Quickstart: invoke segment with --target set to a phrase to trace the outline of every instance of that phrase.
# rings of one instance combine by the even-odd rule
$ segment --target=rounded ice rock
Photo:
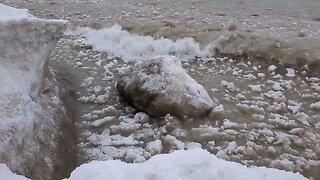
[[[195,117],[204,116],[212,110],[215,104],[202,85],[198,84],[194,79],[189,76],[183,68],[180,61],[175,56],[159,56],[150,60],[140,61],[123,73],[121,75],[117,84],[117,88],[121,96],[122,96],[134,107],[139,110],[143,111],[152,116],[163,116],[167,114],[171,114],[180,117],[186,116],[191,117]]]

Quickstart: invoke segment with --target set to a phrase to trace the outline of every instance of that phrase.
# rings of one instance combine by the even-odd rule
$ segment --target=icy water
[[[246,164],[273,167],[287,170],[298,171],[309,177],[318,177],[319,136],[319,111],[309,107],[313,103],[319,101],[319,75],[317,71],[306,70],[307,67],[300,67],[280,65],[277,61],[262,61],[221,57],[216,57],[185,63],[184,66],[192,77],[205,86],[212,97],[217,99],[221,104],[210,117],[203,119],[180,120],[170,116],[158,119],[152,119],[141,122],[139,116],[143,116],[121,100],[115,88],[115,83],[122,68],[130,65],[115,57],[86,48],[91,47],[80,43],[83,37],[71,36],[61,40],[55,53],[53,59],[57,63],[67,62],[65,66],[70,74],[73,74],[77,77],[66,77],[66,81],[73,81],[76,94],[74,101],[81,100],[69,106],[77,106],[77,127],[81,133],[78,143],[85,161],[94,160],[120,159],[129,162],[140,162],[150,158],[153,154],[148,148],[148,143],[161,140],[163,148],[156,153],[168,153],[175,149],[184,149],[186,144],[200,146],[216,154],[221,158]],[[189,144],[191,142],[200,144]],[[63,53],[68,52],[72,54]]]
[[[158,153],[167,153],[174,150],[200,146],[215,154],[220,158],[249,165],[264,166],[298,172],[311,179],[320,179],[320,110],[314,104],[320,101],[320,79],[318,65],[319,50],[314,50],[319,47],[320,27],[320,2],[315,0],[302,1],[248,0],[231,1],[213,0],[208,1],[192,0],[181,1],[151,0],[125,1],[103,0],[94,2],[70,1],[43,1],[17,2],[5,1],[10,5],[14,4],[21,8],[28,8],[34,14],[43,18],[56,18],[69,19],[74,26],[88,26],[97,29],[110,26],[117,22],[130,32],[141,35],[149,35],[155,38],[164,37],[175,39],[192,37],[204,46],[222,36],[238,32],[242,34],[258,32],[257,41],[251,41],[254,36],[247,36],[237,45],[237,41],[231,39],[227,44],[236,44],[221,49],[225,55],[216,54],[206,58],[191,58],[183,64],[189,75],[205,87],[211,96],[221,104],[206,118],[181,120],[171,116],[160,118],[151,118],[131,107],[118,96],[115,85],[120,72],[134,62],[124,62],[124,60],[109,53],[92,49],[92,45],[88,44],[84,35],[69,34],[61,39],[52,55],[50,65],[58,74],[67,91],[65,102],[72,111],[75,125],[64,130],[77,132],[76,141],[61,144],[61,149],[77,154],[77,160],[63,156],[68,163],[65,171],[57,170],[52,179],[58,179],[68,175],[73,168],[85,162],[96,160],[118,159],[128,162],[141,162]],[[293,59],[290,64],[283,64],[277,57],[285,58],[286,54],[290,54],[287,59]],[[299,63],[294,59],[300,56]],[[279,49],[277,41],[281,41]],[[305,65],[312,61],[313,65]],[[77,145],[78,149],[71,148]]]

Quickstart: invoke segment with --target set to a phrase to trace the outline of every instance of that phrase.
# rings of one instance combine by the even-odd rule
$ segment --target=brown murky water
[[[319,100],[318,90],[313,88],[315,84],[312,79],[320,76],[316,70],[305,71],[305,67],[301,67],[281,65],[276,61],[267,61],[251,60],[240,58],[215,57],[208,59],[203,59],[183,64],[188,73],[207,89],[212,98],[216,98],[223,106],[224,111],[213,113],[210,117],[203,119],[195,119],[181,120],[171,117],[150,120],[150,122],[136,128],[124,128],[116,131],[112,130],[112,126],[120,124],[135,116],[136,111],[123,102],[116,91],[115,86],[120,69],[128,65],[121,60],[104,53],[97,52],[90,49],[74,49],[73,43],[82,37],[68,37],[61,40],[53,57],[53,64],[64,64],[59,68],[55,65],[51,67],[67,72],[73,76],[65,76],[65,80],[72,82],[75,93],[74,100],[95,94],[94,98],[76,102],[71,101],[70,106],[76,107],[76,126],[80,131],[80,137],[78,141],[80,148],[82,161],[94,160],[117,159],[126,160],[126,150],[132,148],[138,148],[140,153],[146,153],[144,149],[147,143],[161,138],[164,148],[161,153],[167,153],[177,148],[175,144],[165,139],[166,135],[172,135],[183,143],[193,142],[200,143],[203,147],[216,154],[220,151],[221,158],[246,164],[271,167],[282,169],[298,171],[309,177],[319,177],[318,167],[319,143],[317,139],[319,135],[319,112],[309,108],[310,104]],[[111,135],[120,135],[124,137],[132,136],[141,142],[137,144],[103,145],[103,135],[97,140],[92,140],[93,135],[101,135],[106,129],[111,130]],[[295,103],[299,104],[299,111],[309,115],[308,124],[298,119],[294,112]],[[98,127],[92,127],[91,122],[105,117],[114,117],[112,120]],[[283,96],[275,99],[267,94],[278,88],[282,88]],[[291,167],[282,166],[277,160],[289,159],[295,164]],[[287,68],[292,68],[296,71],[294,77],[287,77]],[[224,151],[232,141],[237,144],[236,149]],[[84,86],[80,86],[87,77],[93,77],[92,82]],[[262,89],[257,91],[251,89],[249,85],[259,85]],[[97,102],[98,96],[108,94],[102,101]],[[104,148],[116,147],[111,152],[107,151],[103,154]],[[276,65],[276,70],[270,72],[268,68],[272,65]],[[75,53],[72,55],[63,55],[64,51]],[[101,87],[108,90],[95,91]],[[146,159],[151,155],[145,155]]]

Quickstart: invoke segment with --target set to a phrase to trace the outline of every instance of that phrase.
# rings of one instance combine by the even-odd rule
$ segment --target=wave
[[[135,61],[146,60],[161,55],[175,55],[182,61],[188,61],[193,60],[199,57],[212,57],[217,55],[234,56],[244,56],[250,59],[265,60],[275,60],[285,64],[297,64],[301,65],[310,64],[320,64],[320,40],[305,37],[291,36],[275,36],[271,34],[267,34],[262,32],[248,32],[239,30],[233,32],[227,31],[197,32],[193,34],[189,32],[185,33],[186,37],[175,40],[171,40],[172,38],[161,38],[157,39],[153,36],[159,31],[163,32],[163,27],[157,31],[153,29],[152,33],[148,32],[148,36],[130,33],[117,24],[109,28],[105,28],[97,30],[92,29],[84,31],[78,30],[68,34],[77,34],[81,31],[85,38],[85,43],[91,45],[94,50],[110,53],[127,61]],[[171,31],[169,27],[166,31]]]

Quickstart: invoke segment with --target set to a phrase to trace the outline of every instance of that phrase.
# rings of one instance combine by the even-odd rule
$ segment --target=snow
[[[240,108],[240,110],[247,112],[254,112],[262,114],[264,113],[264,109],[263,108],[256,105],[250,105],[238,103],[235,105]]]
[[[284,91],[285,90],[282,86],[281,88],[281,84],[278,82],[274,82],[273,86],[272,84],[272,89],[275,91]]]
[[[1,21],[3,22],[15,20],[28,19],[36,19],[33,15],[29,14],[28,10],[24,9],[18,9],[4,5],[5,4],[0,4],[0,23]]]
[[[146,159],[144,155],[144,151],[140,148],[130,148],[129,150],[128,148],[125,156],[125,161],[127,162],[140,163],[146,161]]]
[[[295,70],[291,68],[287,68],[287,72],[286,76],[289,77],[295,77],[296,76],[295,71]]]
[[[307,179],[297,173],[288,172],[281,170],[274,169],[263,167],[249,167],[233,162],[229,162],[220,159],[206,151],[198,148],[186,150],[182,150],[176,151],[170,154],[163,154],[154,156],[146,162],[132,164],[114,160],[106,161],[95,161],[82,165],[72,172],[70,180],[85,180],[89,179],[98,180],[110,179],[119,180],[131,179],[132,180],[155,179],[172,179],[176,180],[193,179],[213,179],[236,180],[246,179],[247,180],[294,180]],[[285,166],[290,166],[289,162],[282,161],[281,164]],[[237,147],[231,143],[228,149],[234,149]]]
[[[223,113],[224,111],[224,106],[221,104],[219,105],[214,108],[213,108],[212,112],[215,113]]]
[[[295,114],[299,112],[301,107],[300,105],[288,105],[288,109],[290,110]]]
[[[266,69],[270,72],[272,72],[278,68],[274,65],[271,65]]]
[[[262,90],[261,85],[253,85],[249,84],[250,89],[253,91],[258,92],[262,92]]]
[[[138,144],[138,141],[134,140],[134,138],[132,134],[131,136],[125,137],[119,137],[119,139],[116,139],[111,142],[111,145],[116,146],[121,146],[125,145],[127,146],[134,145]]]
[[[100,127],[109,122],[114,120],[115,118],[112,116],[108,116],[106,117],[105,117],[101,119],[95,120],[94,122],[90,123],[91,128],[92,127],[96,127],[94,128]]]
[[[310,108],[316,110],[320,110],[320,101],[310,104]]]
[[[161,153],[161,152],[163,148],[161,140],[154,140],[156,141],[152,141],[148,143],[147,142],[146,149],[146,150],[150,152],[151,154],[152,155]]]
[[[180,59],[184,61],[192,59],[196,57],[203,57],[208,55],[212,55],[212,52],[210,53],[209,47],[204,49],[200,48],[200,44],[196,42],[191,38],[187,38],[181,39],[174,41],[164,38],[156,39],[150,36],[141,36],[130,33],[122,29],[122,27],[118,25],[114,25],[113,27],[104,29],[87,31],[84,35],[86,38],[86,43],[92,45],[94,50],[106,52],[111,53],[115,56],[122,58],[127,61],[147,60],[162,55],[175,55]]]
[[[220,133],[219,130],[219,128],[205,125],[200,125],[199,128],[192,128],[192,132],[196,134],[200,137],[216,137],[216,136],[218,137]]]
[[[225,159],[229,160],[229,159],[228,155],[233,152],[235,151],[238,146],[236,143],[237,142],[232,141],[234,142],[230,142],[226,148],[222,150],[218,151],[216,155],[218,158]]]
[[[177,139],[176,137],[169,135],[167,135],[164,137],[164,141],[168,143],[173,146],[175,146],[177,149],[182,150],[184,149],[185,144]]]
[[[280,160],[280,162],[279,162],[281,166],[285,169],[289,171],[293,171],[294,169],[294,163],[291,161],[287,159],[282,159],[284,160]]]
[[[202,145],[200,143],[190,142],[185,145],[185,149],[188,150],[193,149],[202,148]]]
[[[134,117],[134,120],[138,123],[143,123],[141,124],[146,123],[150,120],[150,116],[147,114],[143,112],[138,112],[140,113],[136,113]]]
[[[141,127],[141,124],[139,124],[132,122],[120,122],[120,124],[118,125],[114,125],[110,126],[110,128],[112,132],[113,133],[128,132],[133,132],[137,130]]]
[[[223,127],[226,129],[235,128],[239,128],[240,126],[238,123],[230,121],[229,119],[225,119],[223,123]]]
[[[232,92],[234,92],[240,90],[236,88],[233,82],[228,82],[224,80],[222,80],[221,83],[222,86],[225,87],[226,87],[226,89]]]
[[[263,94],[269,98],[271,98],[277,101],[284,101],[286,99],[283,94],[283,92],[279,91],[275,91],[271,90],[268,92]]]
[[[6,165],[2,164],[0,164],[0,178],[4,180],[27,180],[29,179],[22,176],[18,175],[17,175],[10,171],[8,167]]]
[[[264,78],[265,76],[265,74],[263,73],[259,73],[256,75],[260,78]]]

